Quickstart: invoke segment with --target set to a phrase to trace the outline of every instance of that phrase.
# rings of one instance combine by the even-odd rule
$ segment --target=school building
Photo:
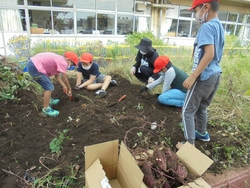
[[[56,39],[93,40],[101,40],[104,44],[109,40],[121,42],[125,40],[126,35],[135,31],[152,31],[154,35],[170,43],[178,45],[192,45],[199,26],[194,20],[194,13],[187,10],[192,5],[192,0],[98,0],[0,0],[0,54],[7,55],[9,52],[7,44],[9,39],[16,35],[28,35],[33,41],[51,38]],[[224,26],[225,34],[239,36],[243,42],[249,40],[250,36],[250,0],[221,0],[221,5],[219,14],[219,18]]]

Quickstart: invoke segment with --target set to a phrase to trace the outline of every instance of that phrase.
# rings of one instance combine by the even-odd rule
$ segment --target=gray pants
[[[220,83],[220,81],[221,73],[217,73],[211,77],[207,80],[203,81],[196,81],[190,90],[187,91],[187,93],[183,107],[182,112],[182,121],[184,128],[184,136],[187,141],[192,144],[194,144],[195,140],[195,130],[202,134],[206,133],[207,127],[207,108],[210,104],[217,90]]]

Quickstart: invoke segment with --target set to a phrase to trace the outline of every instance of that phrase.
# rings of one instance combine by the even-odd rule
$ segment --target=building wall
[[[152,31],[154,35],[172,44],[181,45],[192,45],[196,32],[199,28],[194,21],[194,14],[186,11],[192,5],[192,0],[171,0],[171,4],[169,0],[152,0],[142,1],[128,0],[124,1],[118,0],[106,0],[104,4],[102,0],[19,0],[14,4],[15,0],[1,0],[0,15],[0,54],[7,55],[11,53],[8,49],[7,44],[11,37],[22,34],[31,37],[34,45],[36,41],[44,39],[56,39],[63,40],[67,39],[82,40],[101,40],[105,44],[110,40],[121,42],[125,40],[126,34],[136,31]],[[241,37],[245,38],[249,38],[250,18],[248,10],[250,4],[245,4],[237,2],[239,0],[221,0],[221,10],[225,12],[221,15],[227,18],[222,21],[226,31],[228,30],[230,34],[236,34],[243,33]],[[237,21],[244,19],[244,23]],[[229,20],[236,18],[237,20]]]

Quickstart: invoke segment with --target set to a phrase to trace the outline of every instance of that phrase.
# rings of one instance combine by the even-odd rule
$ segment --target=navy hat
[[[149,53],[153,52],[154,50],[152,47],[152,42],[151,40],[147,38],[143,38],[142,40],[141,38],[140,44],[136,45],[135,48],[136,48],[142,51],[142,52]]]

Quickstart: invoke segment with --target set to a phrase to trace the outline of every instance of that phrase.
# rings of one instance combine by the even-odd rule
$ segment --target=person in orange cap
[[[77,55],[73,52],[68,51],[63,56],[50,52],[45,52],[37,54],[29,59],[27,63],[27,68],[28,72],[39,85],[41,85],[44,90],[44,105],[42,109],[42,112],[47,115],[55,117],[59,114],[59,111],[53,109],[49,106],[59,103],[59,99],[52,99],[51,96],[52,92],[54,89],[54,87],[52,83],[49,78],[49,77],[54,76],[61,85],[63,87],[63,91],[69,96],[73,95],[72,94],[71,89],[66,72],[67,72],[67,70],[70,66],[74,66],[78,64],[78,59]]]
[[[207,130],[207,123],[208,117],[207,112],[207,108],[210,104],[219,86],[222,70],[220,66],[220,62],[222,57],[224,46],[224,30],[222,25],[218,18],[219,0],[193,0],[192,6],[189,10],[195,12],[195,19],[201,26],[198,32],[194,43],[193,60],[193,73],[184,81],[183,86],[188,89],[182,112],[182,121],[184,128],[184,136],[187,141],[192,144],[195,144],[195,139],[206,141],[210,141],[210,136]],[[179,148],[184,144],[179,141],[175,147]]]
[[[113,86],[117,85],[116,81],[111,79],[113,78],[109,75],[102,74],[99,70],[99,65],[93,61],[93,57],[92,54],[88,53],[83,53],[80,58],[77,70],[77,74],[76,87],[73,89],[80,90],[81,88],[85,88],[88,90],[95,90],[100,89],[94,93],[100,97],[105,97],[107,94],[106,90],[109,86]]]
[[[158,101],[162,104],[172,106],[181,107],[183,106],[186,94],[186,88],[183,87],[183,83],[188,76],[185,72],[173,65],[168,56],[160,56],[155,60],[154,64],[154,68],[153,72],[155,73],[159,73],[161,75],[158,79],[142,88],[139,93],[141,93],[145,91],[150,90],[164,82],[162,90],[162,92],[158,97]]]

